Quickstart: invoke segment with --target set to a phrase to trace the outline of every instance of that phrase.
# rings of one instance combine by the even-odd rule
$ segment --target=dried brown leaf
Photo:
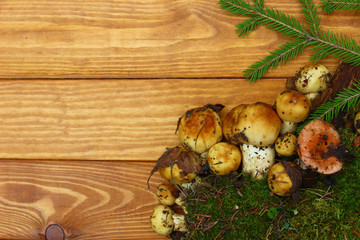
[[[148,185],[148,189],[149,187],[149,182],[152,175],[159,170],[159,168],[169,167],[176,163],[179,168],[183,170],[182,174],[193,173],[201,173],[201,160],[199,155],[194,152],[189,151],[184,148],[180,146],[175,146],[177,147],[169,148],[161,155],[153,169],[151,171],[149,175],[149,177],[147,181]]]

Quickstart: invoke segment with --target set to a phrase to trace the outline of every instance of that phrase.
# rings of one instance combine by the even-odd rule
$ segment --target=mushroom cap
[[[312,65],[307,65],[301,68],[295,75],[295,84],[297,91],[301,92],[302,93],[309,93],[320,92],[325,90],[329,84],[330,80],[330,73],[326,66],[325,66],[321,64],[310,64]]]
[[[340,144],[341,140],[339,134],[333,125],[324,121],[320,120],[314,120],[307,124],[301,131],[298,137],[298,152],[299,156],[305,165],[310,168],[317,172],[324,174],[332,174],[341,170],[343,164],[341,160],[336,156],[330,153]]]
[[[234,123],[233,128],[233,135],[231,138],[232,142],[234,142],[238,144],[243,143],[249,144],[260,147],[263,146],[268,146],[274,143],[279,134],[281,126],[281,120],[277,114],[270,105],[264,103],[259,102],[247,105],[241,112],[238,117],[238,121]]]
[[[296,122],[296,123],[304,121],[308,117],[311,107],[311,103],[307,97],[303,94],[298,92],[289,90],[285,90],[278,94],[276,99],[275,104],[276,111],[278,115],[283,121]]]
[[[279,196],[290,196],[291,194],[290,188],[291,189],[293,185],[290,177],[287,173],[285,169],[285,168],[281,162],[278,162],[271,167],[268,174],[268,183],[270,190],[274,193]],[[289,163],[289,164],[294,166],[297,164],[290,162]]]
[[[164,236],[168,236],[173,230],[174,226],[173,215],[173,211],[170,207],[163,205],[159,205],[154,208],[152,215],[150,219],[153,230],[159,234]]]
[[[278,154],[282,156],[291,156],[295,154],[297,149],[297,138],[294,134],[290,133],[287,133],[277,138],[276,142],[275,143],[275,149]]]
[[[238,147],[226,142],[220,142],[211,147],[207,155],[208,163],[212,171],[213,172],[218,175],[225,175],[230,173],[238,169],[240,165],[242,157],[241,153]]]
[[[158,197],[160,203],[164,205],[170,206],[174,204],[176,199],[179,195],[179,192],[176,186],[170,182],[167,182],[160,184],[157,188],[156,196]]]
[[[203,107],[199,108],[195,108],[188,111],[179,119],[177,131],[180,140],[184,147],[190,150],[200,154],[209,150],[211,146],[221,141],[222,137],[222,127],[221,120],[217,112],[207,105]]]
[[[238,133],[237,129],[233,126],[235,126],[239,123],[240,119],[241,118],[239,118],[242,112],[247,106],[247,104],[242,104],[233,108],[225,117],[222,123],[222,128],[223,134],[225,138],[226,139],[231,142],[231,138],[237,133]],[[238,143],[233,143],[236,144]]]
[[[171,171],[171,166],[159,168],[159,172],[162,177],[167,180],[171,181],[173,180],[176,184],[187,183],[193,180],[197,175],[196,173],[186,172],[178,167],[177,163],[176,163],[172,166],[172,170]],[[172,172],[172,176],[171,178],[171,174]]]

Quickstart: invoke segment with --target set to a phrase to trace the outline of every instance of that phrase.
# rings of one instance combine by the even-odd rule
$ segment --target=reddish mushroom
[[[332,174],[337,172],[341,170],[343,164],[342,160],[338,158],[337,148],[340,144],[340,136],[334,126],[324,121],[320,120],[314,120],[305,126],[301,131],[298,138],[298,152],[299,156],[303,162],[307,167],[312,169],[317,172],[324,174]]]

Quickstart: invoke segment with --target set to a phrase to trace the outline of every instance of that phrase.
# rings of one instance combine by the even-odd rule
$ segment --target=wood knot
[[[51,224],[46,228],[45,235],[46,240],[65,240],[65,233],[61,227],[59,225],[55,224]]]

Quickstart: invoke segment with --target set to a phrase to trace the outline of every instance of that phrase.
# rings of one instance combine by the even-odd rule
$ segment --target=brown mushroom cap
[[[206,106],[199,108],[192,109],[186,112],[179,120],[177,131],[179,138],[181,142],[187,149],[195,152],[200,154],[209,150],[211,146],[221,141],[222,137],[222,127],[221,120],[217,112],[212,106],[218,107],[215,105],[206,105]]]
[[[225,117],[222,124],[222,129],[224,137],[231,142],[231,138],[235,135],[234,134],[238,133],[234,127],[235,126],[239,123],[240,119],[241,112],[246,108],[247,104],[242,104],[233,108]]]
[[[278,136],[280,131],[281,125],[281,120],[277,114],[269,104],[259,102],[257,103],[249,104],[242,110],[238,117],[238,121],[233,123],[233,136],[231,137],[231,141],[237,144],[244,143],[260,147],[264,146],[268,146],[274,143]]]
[[[287,90],[282,92],[277,96],[275,103],[275,106],[277,113],[281,119],[285,121],[296,122],[296,123],[304,121],[308,116],[310,111],[311,104],[309,100],[304,94],[294,91]]]
[[[321,120],[314,120],[305,126],[301,131],[298,137],[298,152],[299,156],[305,165],[320,173],[325,174],[332,174],[341,170],[343,164],[341,160],[336,156],[330,154],[331,151],[335,150],[340,143],[341,139],[339,134],[335,128],[331,124]]]

